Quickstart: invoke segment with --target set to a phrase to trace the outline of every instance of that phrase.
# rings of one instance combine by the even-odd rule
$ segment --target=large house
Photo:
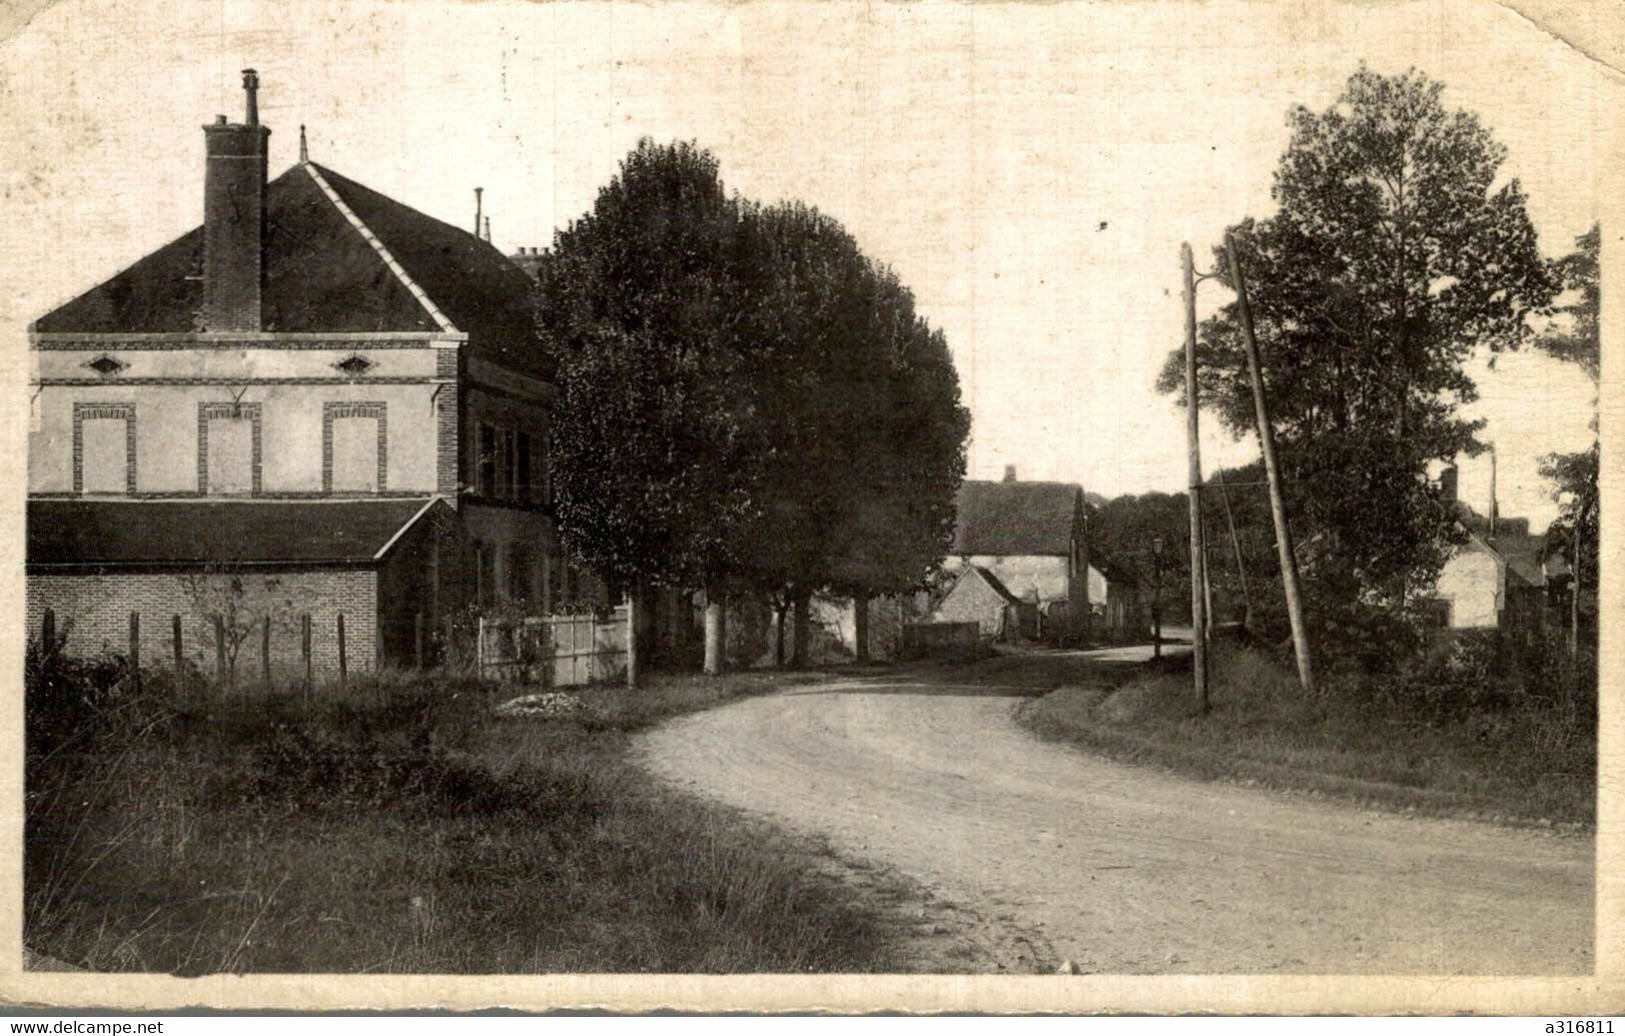
[[[272,180],[267,171],[269,129],[257,121],[256,74],[247,71],[245,121],[204,126],[203,224],[31,324],[29,337],[35,368],[28,452],[27,619],[34,632],[49,607],[72,652],[88,653],[128,644],[130,612],[139,612],[145,657],[169,657],[172,615],[185,624],[187,653],[212,657],[207,615],[252,613],[269,628],[275,666],[294,664],[301,649],[290,627],[310,615],[316,669],[327,672],[336,664],[336,617],[344,613],[351,668],[422,658],[461,608],[513,600],[552,604],[595,588],[563,565],[555,546],[547,468],[548,414],[556,396],[530,313],[531,279],[483,238],[419,212],[308,159],[301,134],[300,161]],[[261,633],[246,638],[243,657],[258,672]]]
[[[1007,468],[1004,481],[964,481],[957,495],[958,516],[949,556],[944,562],[944,569],[957,574],[967,566],[981,571],[981,581],[994,595],[976,593],[976,598],[991,607],[996,596],[1032,609],[1032,638],[1056,642],[1077,642],[1088,638],[1090,602],[1083,488],[1069,483],[1019,481],[1013,468]]]

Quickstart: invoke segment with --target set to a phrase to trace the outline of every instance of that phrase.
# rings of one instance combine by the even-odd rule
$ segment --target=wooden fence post
[[[312,650],[312,623],[310,613],[302,614],[301,621],[302,652],[304,667],[304,690],[307,702],[312,689],[313,677]]]
[[[54,653],[56,648],[56,627],[54,609],[46,608],[43,615],[41,636],[43,653],[48,657]]]
[[[337,616],[337,639],[340,688],[344,687],[347,680],[346,640],[344,615],[341,611]]]
[[[272,687],[272,680],[270,652],[271,644],[271,618],[269,614],[263,616],[262,637],[262,670],[263,680],[268,690]]]
[[[184,659],[182,625],[182,620],[180,614],[173,614],[172,619],[172,632],[174,663],[178,681],[184,671]]]
[[[424,664],[425,634],[425,617],[423,611],[417,611],[414,616],[414,661],[416,669],[421,670]]]
[[[141,688],[140,663],[140,638],[139,612],[131,611],[129,618],[129,656],[128,661],[133,691],[139,695]]]
[[[217,684],[224,684],[226,675],[226,659],[224,626],[223,618],[216,613],[213,617],[213,623],[215,639]]]

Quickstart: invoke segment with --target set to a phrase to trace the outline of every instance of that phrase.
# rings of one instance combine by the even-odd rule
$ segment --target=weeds
[[[24,938],[34,950],[96,970],[503,973],[585,971],[738,972],[871,970],[889,965],[876,918],[849,904],[829,879],[814,872],[802,845],[779,832],[651,785],[627,758],[628,733],[660,718],[773,686],[776,677],[745,674],[720,681],[662,676],[642,693],[603,688],[582,694],[589,707],[582,719],[493,719],[497,691],[470,681],[445,682],[390,673],[311,696],[244,694],[223,698],[149,676],[142,696],[127,696],[116,659],[90,665],[37,657],[30,660]]]
[[[1291,672],[1261,651],[1219,644],[1210,659],[1211,712],[1198,714],[1192,701],[1188,657],[1128,678],[1119,687],[1064,687],[1023,707],[1022,721],[1044,736],[1081,743],[1119,757],[1162,765],[1205,778],[1236,779],[1310,790],[1401,808],[1584,827],[1594,823],[1597,755],[1596,697],[1582,667],[1566,674],[1551,667],[1521,670],[1487,639],[1468,637],[1438,647],[1396,673],[1377,676],[1353,674],[1327,675],[1318,696],[1305,697]]]

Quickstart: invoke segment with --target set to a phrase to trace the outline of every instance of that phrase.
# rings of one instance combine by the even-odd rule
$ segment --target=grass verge
[[[1215,646],[1210,675],[1211,710],[1205,716],[1193,708],[1189,656],[1116,674],[1113,680],[1064,686],[1022,705],[1021,721],[1042,737],[1081,745],[1121,760],[1161,766],[1186,775],[1328,795],[1382,807],[1548,827],[1587,829],[1595,825],[1596,721],[1544,701],[1513,696],[1494,706],[1455,716],[1432,714],[1364,687],[1334,680],[1314,699],[1305,698],[1292,674],[1258,651],[1222,643]]]
[[[652,784],[627,757],[630,733],[661,718],[810,677],[806,674],[742,674],[721,680],[657,675],[643,692],[596,689],[579,719],[500,719],[490,709],[503,696],[477,684],[387,679],[360,681],[306,703],[289,697],[245,695],[227,699],[157,687],[138,698],[121,695],[116,670],[34,659],[30,669],[24,939],[34,951],[91,969],[169,972],[399,972],[403,973],[875,971],[893,968],[887,920],[849,895],[816,859],[818,849],[769,827]]]

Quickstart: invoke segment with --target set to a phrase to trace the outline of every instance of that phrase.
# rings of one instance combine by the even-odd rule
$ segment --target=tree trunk
[[[725,603],[721,594],[711,590],[706,590],[704,671],[706,675],[717,676],[722,675],[726,668],[726,624]]]
[[[798,589],[793,596],[794,618],[794,637],[793,654],[791,662],[792,668],[801,669],[807,667],[809,654],[810,616],[810,591]]]
[[[867,592],[859,591],[853,598],[855,641],[854,650],[856,661],[866,663],[870,660],[869,645],[869,598]]]
[[[629,690],[637,689],[641,673],[642,663],[641,650],[642,632],[639,627],[642,616],[641,586],[635,583],[627,588],[627,608],[625,638],[626,658],[626,685]]]
[[[790,603],[786,600],[775,604],[776,631],[775,654],[775,667],[781,669],[785,668],[786,622]]]

